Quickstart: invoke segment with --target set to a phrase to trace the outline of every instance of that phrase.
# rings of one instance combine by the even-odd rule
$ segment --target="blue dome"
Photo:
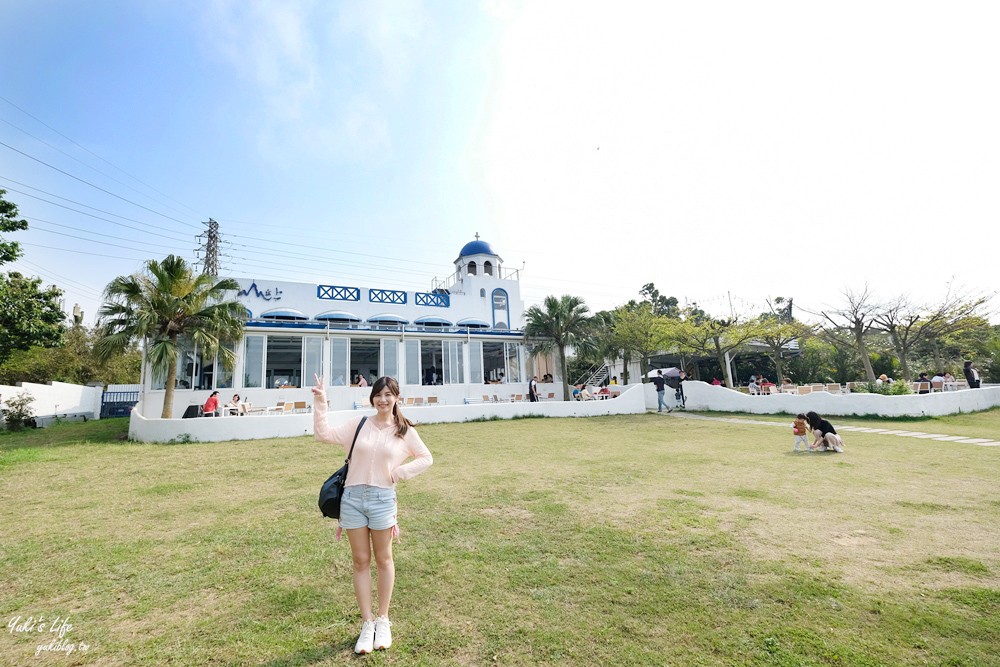
[[[466,244],[460,252],[459,257],[480,254],[497,255],[497,254],[486,241],[476,240]]]

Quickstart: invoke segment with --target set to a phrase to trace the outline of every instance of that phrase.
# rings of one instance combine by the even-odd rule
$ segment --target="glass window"
[[[484,384],[484,379],[483,374],[482,341],[471,341],[469,344],[470,370],[470,382],[473,384]]]
[[[464,371],[463,342],[454,340],[443,341],[443,372],[445,384],[464,384]]]
[[[407,340],[405,343],[405,383],[410,384],[421,384],[421,374],[420,369],[421,365],[420,350],[420,340]]]
[[[422,385],[437,385],[442,384],[441,370],[443,366],[442,349],[442,341],[426,341],[421,341],[421,361]]]
[[[352,338],[350,346],[350,365],[351,371],[350,375],[352,384],[357,384],[359,374],[363,374],[369,386],[377,379],[379,368],[379,341],[375,339]]]
[[[215,364],[213,358],[207,358],[207,364],[205,363],[206,356],[202,348],[198,346],[194,355],[194,376],[193,387],[196,389],[209,389],[213,388]]]
[[[520,355],[521,345],[514,343],[506,343],[506,377],[508,382],[521,382],[520,361]]]
[[[335,337],[330,340],[331,367],[330,382],[330,386],[345,386],[348,382],[348,338],[340,337]]]
[[[232,388],[234,384],[235,359],[232,366],[227,370],[219,353],[216,357],[215,368],[216,388]],[[231,351],[235,351],[235,344],[230,343],[221,346]]]
[[[508,297],[504,290],[498,289],[493,291],[492,297],[493,305],[493,317],[495,329],[509,329]]]
[[[270,388],[297,387],[301,386],[302,370],[302,341],[300,336],[280,336],[268,335],[266,343],[265,379],[265,387]]]
[[[314,336],[305,336],[303,342],[305,363],[302,381],[299,386],[312,386],[315,382],[315,377],[324,375],[323,354],[323,345],[324,341],[322,337]]]
[[[505,364],[505,358],[504,343],[500,342],[483,342],[482,347],[483,367],[486,381],[493,382],[497,382],[501,381],[500,374],[504,372]]]
[[[178,348],[176,382],[175,387],[179,389],[192,389],[200,368],[200,361],[195,354],[195,347],[193,341],[186,337],[180,337],[177,342]]]
[[[382,339],[382,375],[391,377],[398,380],[398,353],[399,341],[395,339]]]
[[[261,335],[248,335],[245,339],[244,368],[244,378],[243,387],[252,388],[257,388],[262,387],[263,375],[263,366],[264,344],[265,336]]]

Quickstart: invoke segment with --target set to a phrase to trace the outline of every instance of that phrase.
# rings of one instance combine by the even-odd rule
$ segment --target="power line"
[[[187,243],[187,239],[170,236],[142,229],[111,220],[69,207],[26,192],[21,191],[14,188],[6,187],[8,191],[17,193],[56,206],[69,210],[73,212],[117,225],[123,227],[147,234],[164,238],[174,241],[183,242]],[[110,215],[135,222],[142,225],[152,227],[153,225],[129,218],[124,217],[76,202],[72,202],[79,205],[106,213]],[[67,201],[72,201],[55,195],[51,195]],[[35,188],[30,188],[36,190],[42,192]]]
[[[116,194],[59,168],[1,141],[0,145],[48,167],[87,185],[107,194],[133,205],[170,220],[175,221],[187,226],[196,228],[195,225],[162,213],[138,203]]]
[[[174,199],[138,178],[132,175],[121,168],[62,133],[24,109],[15,104],[11,101],[4,97],[0,96],[0,99],[16,109],[65,139],[84,151],[88,153],[153,191],[185,208],[195,212],[192,208]]]
[[[27,217],[29,221],[57,226],[93,235],[120,240],[124,240],[137,243],[155,248],[164,249],[173,252],[174,248],[163,245],[150,243],[133,239],[123,239],[117,236],[84,230],[77,230],[77,228],[32,217]],[[47,233],[56,234],[95,243],[102,243],[106,245],[114,245],[102,241],[80,237],[53,230],[49,230],[44,228],[33,227],[39,231]]]
[[[139,261],[144,262],[148,260],[145,258],[133,258],[102,254],[70,249],[55,247],[37,243],[24,241],[19,241],[19,244],[31,247],[35,247],[72,253],[130,261]],[[140,252],[144,251],[136,251]]]
[[[76,157],[39,137],[38,137],[6,120],[0,117],[0,121],[21,132],[41,143],[86,167],[142,196],[155,200],[155,198],[112,176],[90,165]],[[178,213],[184,214],[183,212],[159,200],[158,203]]]

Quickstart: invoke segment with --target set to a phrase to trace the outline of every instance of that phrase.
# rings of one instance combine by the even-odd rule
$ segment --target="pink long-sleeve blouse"
[[[348,472],[345,486],[366,485],[392,489],[396,482],[412,478],[432,465],[434,458],[413,427],[409,428],[403,438],[397,437],[395,424],[380,429],[369,417],[358,435]],[[346,457],[362,416],[353,418],[335,426],[329,426],[327,422],[327,409],[324,401],[316,400],[314,404],[314,435],[317,440],[341,445]],[[407,459],[413,457],[411,462],[403,464]]]

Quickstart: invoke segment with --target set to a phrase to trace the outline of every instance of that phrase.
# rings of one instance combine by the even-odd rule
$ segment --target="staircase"
[[[576,382],[573,384],[583,384],[586,386],[600,386],[609,375],[610,369],[607,363],[599,366],[595,366],[590,369]]]

